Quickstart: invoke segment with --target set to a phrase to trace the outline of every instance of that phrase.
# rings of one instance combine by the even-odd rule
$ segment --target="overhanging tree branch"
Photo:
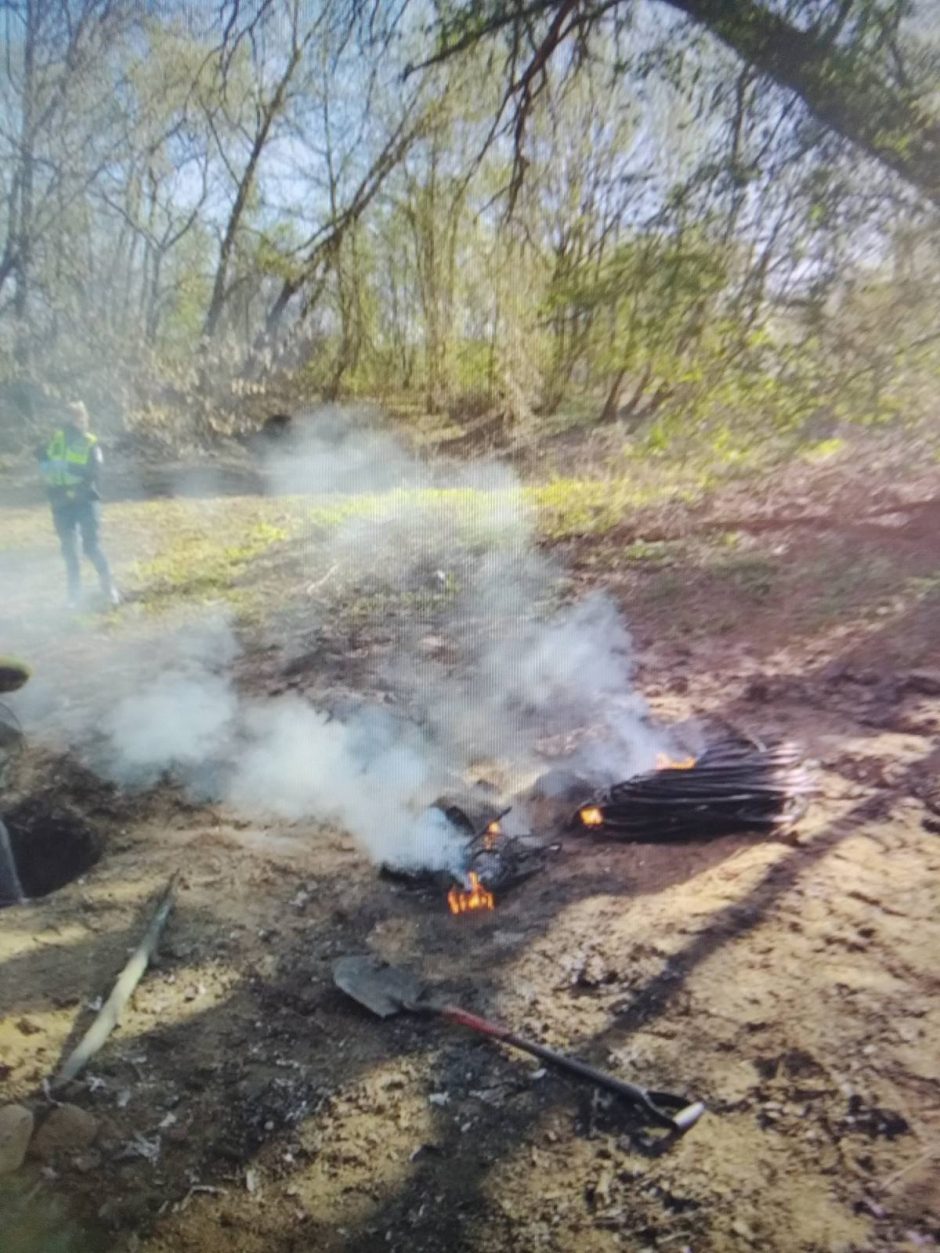
[[[940,207],[940,120],[896,68],[890,77],[877,62],[877,53],[864,46],[858,32],[840,44],[839,38],[859,0],[844,0],[831,25],[804,30],[757,0],[658,0],[710,32],[758,72],[795,93],[820,122],[892,170],[932,202]],[[486,4],[467,3],[438,28],[438,50],[420,63],[425,66],[443,62],[498,36],[512,45],[511,65],[524,55],[524,41],[530,40],[530,71],[544,69],[546,48],[551,55],[572,34],[579,38],[607,14],[628,10],[637,0],[494,0]],[[532,78],[525,70],[507,88],[507,98]],[[548,34],[532,40],[533,25],[548,22]],[[517,99],[519,112],[524,118],[528,102],[524,90]],[[558,18],[567,19],[563,39],[556,38]],[[892,67],[898,58],[897,40],[891,39]],[[866,16],[858,5],[859,22]]]
[[[834,45],[831,35],[801,30],[754,0],[661,0],[702,25],[756,69],[797,94],[820,121],[897,173],[940,207],[940,123],[913,94],[897,88],[887,81],[864,53]]]

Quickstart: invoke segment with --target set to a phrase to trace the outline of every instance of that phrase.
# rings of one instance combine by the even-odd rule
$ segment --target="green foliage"
[[[548,62],[529,103],[518,162],[490,133],[505,90],[485,50],[471,47],[503,10],[496,6],[445,5],[433,31],[410,24],[400,40],[348,54],[333,6],[248,33],[249,12],[235,9],[227,45],[196,14],[80,2],[75,23],[60,5],[42,9],[38,81],[28,84],[20,62],[0,106],[0,256],[29,241],[28,265],[0,277],[0,377],[63,395],[78,390],[125,425],[152,426],[163,443],[249,424],[268,407],[317,396],[391,398],[396,412],[487,420],[488,438],[528,447],[570,429],[617,423],[646,457],[707,454],[724,467],[753,465],[763,442],[822,450],[841,425],[925,422],[933,418],[940,368],[933,312],[940,296],[940,256],[934,224],[864,164],[781,107],[780,99],[706,40],[637,16],[638,4],[586,22],[580,55]],[[901,111],[872,114],[867,143],[916,165],[916,116],[928,123],[939,48],[930,27],[901,17],[896,0],[858,0],[819,71],[818,88],[837,86],[844,109],[893,98]],[[461,57],[402,79],[404,64],[424,61],[435,40],[461,42]],[[580,527],[604,526],[605,509],[583,497],[570,513]],[[787,11],[810,29],[826,5],[798,0]],[[740,50],[744,32],[731,4],[723,37]],[[41,123],[25,146],[17,122],[28,105]],[[21,415],[2,410],[0,421],[28,436]],[[535,38],[550,15],[536,8],[530,15]],[[33,201],[19,198],[29,168]],[[276,86],[294,65],[283,96]]]
[[[136,564],[131,587],[136,587],[145,603],[165,605],[168,601],[227,600],[237,604],[240,600],[238,583],[246,568],[255,560],[289,538],[290,530],[261,518],[243,527],[236,527],[237,541],[233,543],[230,526],[190,528],[193,522],[183,514],[183,526],[169,528],[162,548],[153,558]]]
[[[846,441],[842,438],[837,437],[818,441],[810,444],[802,450],[802,458],[811,462],[825,461],[835,457],[846,448]]]

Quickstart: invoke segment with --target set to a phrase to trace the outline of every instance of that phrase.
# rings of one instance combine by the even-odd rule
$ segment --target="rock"
[[[30,1146],[31,1154],[45,1161],[51,1161],[61,1153],[80,1151],[90,1146],[97,1136],[99,1124],[95,1117],[77,1106],[65,1103],[55,1108],[36,1133]]]
[[[0,1107],[0,1175],[17,1170],[24,1160],[34,1127],[34,1117],[31,1111],[24,1106],[13,1104]]]

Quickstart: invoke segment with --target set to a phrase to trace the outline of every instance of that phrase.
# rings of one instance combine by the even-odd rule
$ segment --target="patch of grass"
[[[161,550],[151,560],[135,563],[132,581],[138,585],[143,603],[175,601],[225,599],[234,604],[240,600],[237,584],[252,561],[289,538],[291,530],[283,525],[276,525],[262,517],[246,521],[233,511],[217,519],[215,525],[192,526],[168,527]]]
[[[3,508],[0,512],[0,551],[12,551],[17,549],[56,548],[58,544],[50,512],[47,506],[28,508]]]
[[[917,602],[934,599],[940,596],[940,570],[927,575],[915,576],[908,579],[904,587],[904,592],[912,597]]]
[[[306,515],[309,525],[326,531],[355,517],[393,520],[409,510],[425,512],[430,520],[437,519],[452,527],[455,539],[469,547],[498,546],[506,536],[518,536],[520,527],[532,526],[541,538],[552,541],[579,536],[602,536],[620,526],[633,510],[682,495],[681,489],[667,489],[650,483],[642,485],[628,478],[602,479],[578,479],[560,478],[546,484],[521,487],[418,489],[397,491],[375,496],[356,496],[310,506]]]
[[[451,597],[428,590],[405,592],[390,592],[386,590],[375,590],[368,592],[361,591],[330,599],[330,618],[334,626],[341,625],[345,631],[365,630],[380,625],[386,630],[392,623],[402,620],[412,623],[433,624],[450,603]]]
[[[325,539],[340,526],[359,521],[365,524],[364,535],[373,525],[382,533],[399,534],[402,543],[422,539],[423,534],[445,538],[456,547],[470,550],[495,549],[518,543],[532,529],[532,506],[526,492],[511,486],[492,490],[469,488],[426,489],[402,489],[380,494],[351,496],[332,501],[302,504],[302,527],[309,537]]]
[[[635,510],[671,499],[692,499],[694,489],[653,483],[640,483],[629,477],[606,479],[581,479],[559,478],[547,484],[524,489],[524,494],[536,508],[539,533],[548,540],[559,540],[581,536],[600,536],[620,526]]]
[[[683,541],[677,540],[647,541],[640,538],[620,549],[620,556],[625,562],[646,563],[665,563],[673,561],[678,557],[684,546]]]
[[[608,484],[590,481],[561,479],[542,487],[529,488],[529,493],[538,511],[539,530],[548,539],[561,539],[576,535],[596,535],[612,529],[621,519],[621,512],[614,492]]]
[[[811,462],[818,462],[831,459],[843,451],[846,447],[846,441],[842,438],[835,437],[813,443],[803,448],[799,454],[803,460]]]

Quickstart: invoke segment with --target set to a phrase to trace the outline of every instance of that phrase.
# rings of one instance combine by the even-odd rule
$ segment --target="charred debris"
[[[573,814],[569,811],[561,823],[567,831],[620,841],[649,842],[706,840],[724,835],[781,833],[793,827],[803,815],[816,788],[814,774],[798,745],[786,741],[763,742],[731,728],[710,735],[699,752],[676,757],[661,755],[654,769],[598,790],[587,780],[571,775],[571,790],[581,802]],[[547,840],[530,835],[508,835],[502,827],[509,808],[500,812],[468,802],[439,801],[435,805],[465,840],[461,864],[448,871],[382,864],[380,877],[417,890],[428,889],[444,895],[453,914],[494,908],[494,898],[514,888],[544,868]]]

